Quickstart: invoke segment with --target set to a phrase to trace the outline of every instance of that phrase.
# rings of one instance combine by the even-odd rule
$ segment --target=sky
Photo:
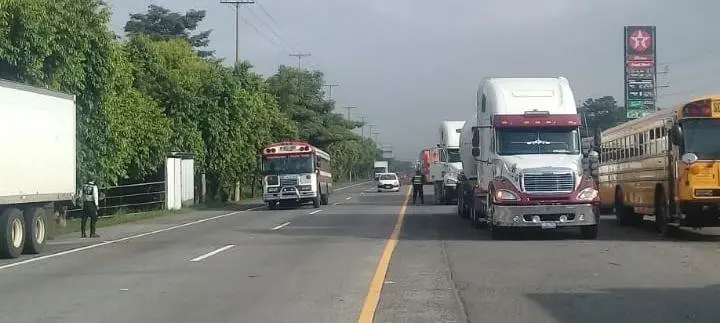
[[[281,64],[296,65],[298,61],[290,53],[311,53],[301,61],[304,67],[323,71],[327,83],[340,84],[331,91],[339,112],[347,114],[343,106],[355,106],[350,117],[359,120],[363,114],[379,133],[379,143],[392,145],[397,159],[416,160],[421,149],[438,144],[440,123],[444,120],[468,120],[474,116],[476,91],[481,79],[487,77],[568,77],[577,101],[612,94],[622,105],[623,89],[623,25],[656,25],[658,72],[667,67],[667,74],[658,75],[658,85],[670,85],[659,90],[658,106],[668,107],[701,95],[720,91],[720,49],[715,22],[720,3],[716,0],[673,1],[669,0],[443,0],[256,0],[256,4],[241,6],[240,57],[253,63],[255,72],[270,76]],[[233,7],[218,1],[180,0],[109,0],[113,12],[112,29],[121,34],[130,13],[144,12],[151,3],[176,11],[207,10],[207,16],[198,30],[212,29],[210,48],[231,63],[235,58],[235,16]]]

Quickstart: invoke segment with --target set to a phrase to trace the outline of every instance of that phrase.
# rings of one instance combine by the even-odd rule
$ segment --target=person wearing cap
[[[90,237],[100,237],[96,232],[96,223],[98,218],[99,198],[99,190],[93,181],[89,181],[88,183],[83,185],[82,196],[83,194],[83,211],[81,221],[81,234],[83,238],[87,237],[86,232],[86,226],[87,218],[90,217]]]

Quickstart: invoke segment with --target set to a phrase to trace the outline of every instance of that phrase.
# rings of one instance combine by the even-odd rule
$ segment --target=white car
[[[377,182],[377,191],[380,192],[386,191],[399,192],[400,190],[400,183],[398,177],[396,173],[380,173]]]

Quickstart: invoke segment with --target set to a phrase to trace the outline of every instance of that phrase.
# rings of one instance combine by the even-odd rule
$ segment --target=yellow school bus
[[[611,206],[614,210],[618,223],[622,225],[633,225],[641,222],[644,216],[654,217],[657,230],[666,237],[678,226],[703,227],[720,226],[719,212],[720,198],[720,94],[696,99],[671,109],[666,109],[603,131],[600,140],[599,187],[601,202],[605,207]]]

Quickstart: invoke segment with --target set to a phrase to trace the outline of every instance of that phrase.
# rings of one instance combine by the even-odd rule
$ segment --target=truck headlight
[[[275,193],[279,192],[280,188],[281,187],[268,187],[267,190],[268,193]]]
[[[598,191],[593,188],[585,188],[577,195],[577,199],[580,200],[588,201],[593,200],[598,196]]]
[[[310,185],[300,185],[299,188],[300,191],[310,191],[312,188],[312,186]]]
[[[494,196],[495,200],[502,201],[510,201],[519,200],[518,196],[514,193],[508,190],[501,189],[496,191],[495,190]]]

